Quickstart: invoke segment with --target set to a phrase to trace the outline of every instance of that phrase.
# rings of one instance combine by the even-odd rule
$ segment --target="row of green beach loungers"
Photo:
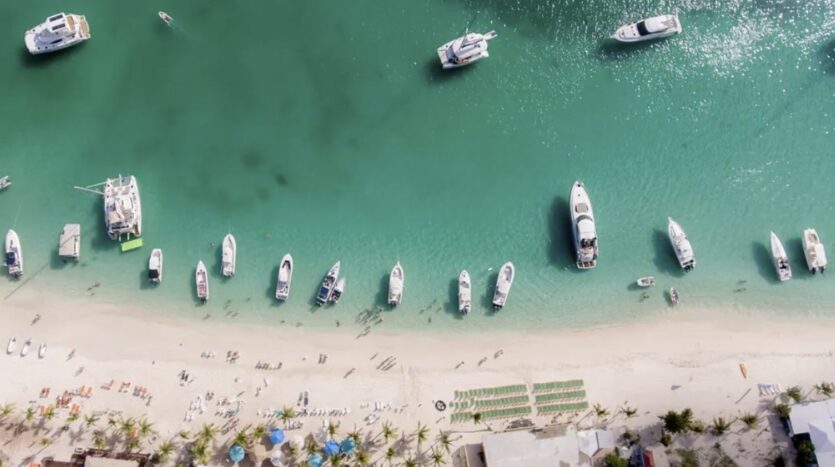
[[[474,408],[499,408],[507,406],[516,406],[530,403],[530,398],[526,395],[522,396],[517,396],[495,399],[488,399],[458,402],[453,402],[453,410],[459,411]]]
[[[579,403],[571,403],[537,407],[537,415],[544,415],[565,412],[573,412],[580,411],[588,409],[589,405],[587,402],[581,402]]]
[[[559,391],[572,390],[581,389],[584,385],[584,381],[579,379],[578,380],[560,381],[545,383],[537,383],[533,384],[533,392],[535,393]]]
[[[535,395],[535,404],[540,405],[552,402],[559,402],[570,401],[576,399],[584,399],[586,396],[586,391],[580,390],[581,391],[561,392]]]
[[[454,395],[456,399],[464,399],[481,398],[501,396],[506,396],[514,394],[518,394],[527,392],[527,385],[521,384],[523,385],[514,385],[489,388],[476,389],[465,391],[455,391]]]
[[[530,415],[532,411],[531,407],[516,407],[514,408],[488,410],[479,412],[484,420],[518,417],[526,415]],[[451,415],[451,420],[453,423],[462,422],[466,422],[472,420],[473,414],[469,412],[465,412],[461,413],[455,413]]]

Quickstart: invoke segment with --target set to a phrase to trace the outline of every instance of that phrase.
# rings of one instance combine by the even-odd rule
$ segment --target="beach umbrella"
[[[280,449],[275,449],[271,454],[270,460],[273,466],[280,467],[284,466],[285,457],[283,453],[282,453]]]
[[[277,428],[275,428],[270,431],[269,438],[271,443],[275,445],[275,444],[279,444],[283,442],[285,438],[284,430]]]
[[[350,455],[353,453],[356,448],[356,442],[351,438],[347,438],[340,444],[340,449],[343,454]]]
[[[340,452],[340,445],[334,440],[328,440],[325,444],[323,448],[323,453],[327,456],[332,457],[336,455]]]
[[[321,455],[317,453],[312,453],[308,458],[308,465],[311,467],[321,467],[322,464],[324,460],[322,456]]]
[[[229,458],[234,462],[239,462],[244,459],[245,455],[244,449],[240,446],[236,444],[231,447],[229,451]]]

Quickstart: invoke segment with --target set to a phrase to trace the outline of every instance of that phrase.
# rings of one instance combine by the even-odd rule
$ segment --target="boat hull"
[[[163,279],[163,254],[161,249],[153,249],[150,256],[149,261],[149,271],[148,275],[150,283],[160,284]]]
[[[814,274],[818,272],[823,273],[827,267],[828,263],[825,251],[824,246],[816,230],[810,228],[803,231],[803,247],[808,269]]]
[[[231,277],[235,275],[236,269],[236,256],[237,246],[235,237],[231,234],[227,234],[224,238],[222,246],[222,255],[221,274],[225,277]]]
[[[640,32],[638,26],[639,22],[624,25],[618,28],[611,38],[619,42],[626,43],[633,43],[651,41],[667,38],[681,33],[682,29],[680,21],[676,15],[665,15],[657,18],[665,18],[672,22],[674,25],[665,31],[643,35]]]
[[[668,235],[673,249],[680,266],[685,272],[689,272],[695,267],[696,263],[695,256],[690,241],[678,223],[672,219],[668,217]]]
[[[515,267],[511,261],[503,265],[499,272],[494,293],[492,302],[494,310],[501,310],[505,305],[509,295],[515,276]]]
[[[277,276],[276,299],[282,301],[287,300],[289,296],[292,279],[293,267],[293,259],[291,255],[287,254],[282,258]]]
[[[391,271],[389,281],[388,305],[395,306],[400,304],[402,301],[404,285],[404,272],[402,267],[399,262],[398,262]]]
[[[338,277],[341,266],[341,263],[338,261],[329,271],[323,280],[322,284],[316,298],[316,302],[319,306],[323,305],[329,301]]]
[[[782,243],[775,233],[771,232],[770,237],[770,241],[772,257],[772,261],[778,276],[779,282],[784,282],[790,280],[792,277],[792,273],[788,258]]]
[[[201,260],[197,266],[195,272],[195,281],[197,297],[203,302],[208,301],[210,296],[209,290],[208,275],[204,264]]]
[[[459,274],[458,285],[458,309],[461,314],[467,314],[471,311],[472,297],[471,282],[469,274],[465,269]]]
[[[580,269],[591,269],[596,267],[599,250],[593,207],[584,185],[580,181],[575,181],[570,192],[570,204],[572,223],[572,230],[576,255],[576,266]]]
[[[5,239],[5,250],[4,263],[10,276],[14,278],[18,278],[24,274],[24,266],[22,248],[18,235],[14,230],[10,229],[7,233]]]
[[[67,14],[73,21],[77,23],[77,30],[72,37],[68,38],[57,44],[48,43],[44,44],[38,42],[37,38],[39,34],[48,28],[48,21],[37,26],[27,31],[24,36],[24,43],[29,53],[33,55],[37,55],[55,52],[69,48],[80,44],[90,39],[89,27],[85,16],[71,14]]]

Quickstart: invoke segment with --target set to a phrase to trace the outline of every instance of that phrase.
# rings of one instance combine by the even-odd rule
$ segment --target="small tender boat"
[[[316,303],[321,306],[329,300],[338,277],[340,269],[340,261],[337,261],[328,272],[324,278],[321,286],[316,298]]]
[[[174,21],[172,17],[167,13],[163,11],[159,11],[158,14],[159,18],[164,21],[167,25],[169,25]]]
[[[59,256],[63,258],[70,258],[77,261],[80,257],[80,242],[81,228],[79,224],[66,224],[63,228],[62,232],[59,238]]]
[[[222,244],[222,257],[221,274],[226,277],[234,276],[236,269],[236,241],[233,235],[230,233],[224,237]]]
[[[209,298],[209,288],[207,271],[203,262],[199,261],[196,268],[195,275],[196,288],[197,296],[201,301],[206,302]]]
[[[570,205],[576,253],[576,264],[579,269],[590,269],[595,267],[598,254],[598,240],[596,232],[594,215],[591,202],[584,185],[580,181],[575,181],[570,192]]]
[[[162,249],[156,248],[151,251],[148,268],[148,278],[150,282],[158,284],[162,282],[163,278],[163,254]]]
[[[512,262],[506,262],[501,268],[497,279],[496,286],[492,301],[494,310],[501,310],[505,304],[512,286],[515,274],[515,268]]]
[[[791,269],[787,255],[781,241],[773,231],[770,234],[770,241],[773,263],[777,272],[778,277],[781,282],[790,280],[792,277]]]
[[[288,253],[282,258],[277,276],[276,299],[281,300],[287,300],[289,296],[292,278],[293,268],[294,265],[292,256]]]
[[[20,353],[21,357],[25,357],[28,353],[31,345],[31,340],[27,339],[24,344],[22,348]]]
[[[823,243],[815,229],[809,228],[804,230],[803,235],[803,247],[808,269],[814,274],[817,272],[823,273],[828,263]]]
[[[646,288],[647,287],[654,286],[655,284],[655,280],[654,276],[647,276],[637,279],[636,283],[638,287]]]
[[[45,357],[47,348],[47,344],[44,343],[39,346],[38,353],[38,357],[39,359],[43,359]]]
[[[676,288],[670,288],[669,290],[670,300],[673,305],[677,305],[679,302],[679,294]]]
[[[639,42],[663,38],[678,34],[682,31],[681,25],[677,15],[662,15],[649,18],[633,23],[621,26],[611,37],[617,41],[629,43],[635,42]]]
[[[5,254],[4,263],[6,266],[10,275],[15,278],[19,278],[24,273],[23,264],[23,260],[22,249],[18,235],[14,230],[10,229],[7,233],[5,239]]]
[[[0,178],[0,191],[2,191],[6,189],[11,186],[12,182],[8,176],[5,176]]]
[[[11,337],[8,342],[7,347],[7,354],[10,354],[14,352],[16,347],[16,342],[17,342],[15,337]]]
[[[31,54],[39,54],[57,51],[76,45],[87,40],[91,37],[88,24],[84,15],[67,14],[62,12],[49,17],[42,23],[27,31],[24,37],[26,47]]]
[[[695,267],[696,262],[693,250],[690,242],[680,225],[671,218],[668,217],[668,234],[673,248],[680,265],[687,273]]]
[[[395,306],[399,305],[402,300],[404,285],[404,272],[399,260],[391,270],[389,282],[388,304]]]
[[[335,285],[329,301],[335,304],[339,302],[344,292],[345,287],[346,283],[346,278],[343,276],[338,279]]]
[[[446,43],[437,49],[437,53],[441,62],[443,69],[448,69],[457,68],[471,64],[481,59],[489,57],[488,50],[488,42],[498,36],[495,31],[491,31],[485,34],[473,33],[469,33]]]
[[[471,311],[472,299],[471,283],[469,274],[466,270],[462,270],[459,275],[458,282],[458,308],[460,313],[467,314]]]

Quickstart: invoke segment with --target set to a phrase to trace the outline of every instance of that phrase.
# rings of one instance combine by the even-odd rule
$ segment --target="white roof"
[[[573,426],[569,426],[563,435],[547,435],[543,433],[533,433],[526,431],[499,433],[485,436],[483,443],[486,464],[490,467],[553,467],[591,465],[589,461],[585,456],[581,457],[581,450],[594,449],[592,455],[600,449],[614,445],[614,439],[611,433],[600,430],[591,430],[586,432],[581,436]]]
[[[810,432],[809,424],[814,421],[823,420],[832,421],[835,417],[835,399],[828,400],[802,403],[791,406],[790,419],[791,428],[794,435],[801,434],[805,434]]]
[[[581,452],[590,458],[602,449],[611,449],[615,447],[614,437],[611,432],[603,430],[587,430],[578,432],[577,433],[580,453]]]
[[[811,440],[815,447],[815,456],[820,467],[831,467],[835,466],[835,425],[831,419],[822,419],[813,421],[809,423],[809,433]]]
[[[84,467],[139,467],[139,462],[135,461],[96,457],[90,457],[86,457]]]

